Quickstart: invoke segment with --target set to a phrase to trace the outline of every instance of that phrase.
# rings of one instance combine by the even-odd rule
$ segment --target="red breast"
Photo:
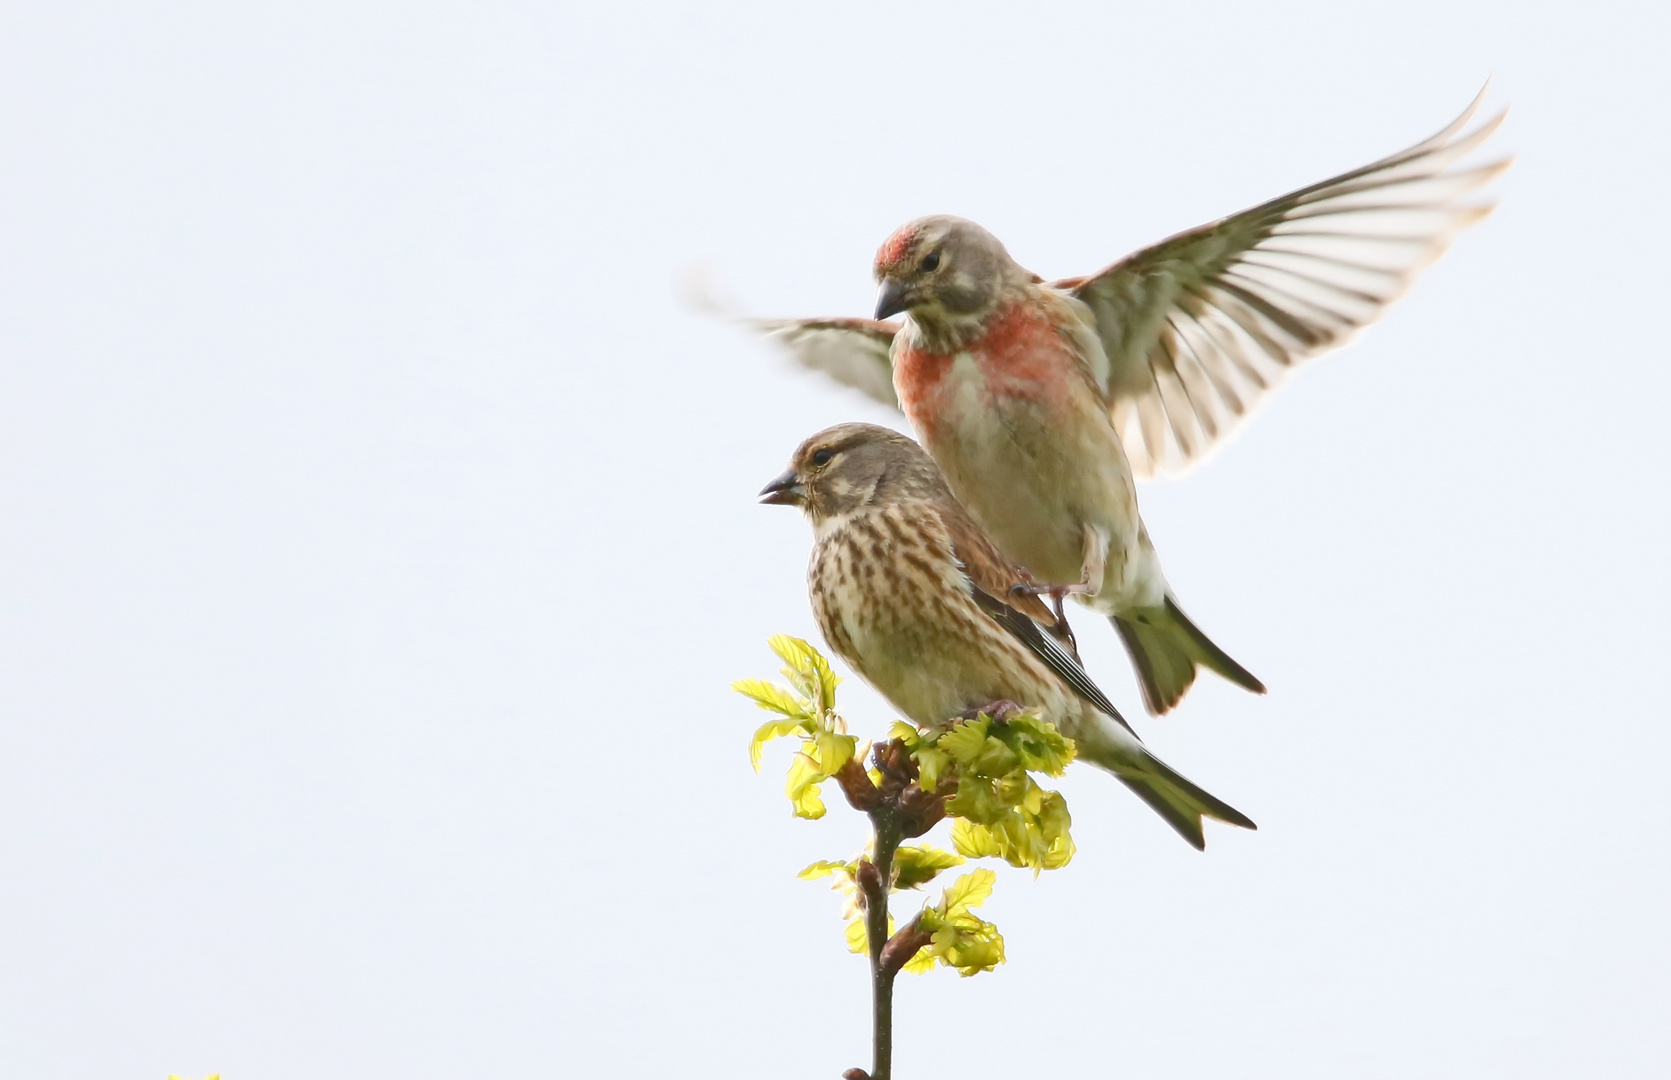
[[[1024,398],[1044,405],[1065,396],[1075,384],[1076,359],[1063,335],[1050,319],[1047,311],[1030,296],[1021,296],[996,312],[986,322],[978,335],[958,351],[939,353],[902,344],[895,355],[895,386],[902,406],[916,427],[931,429],[945,403],[946,379],[959,352],[968,354],[981,368],[988,400],[995,408],[1002,398]]]

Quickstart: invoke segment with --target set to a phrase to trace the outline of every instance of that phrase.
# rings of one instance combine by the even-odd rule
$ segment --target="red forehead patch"
[[[917,228],[913,225],[906,225],[895,231],[884,243],[878,251],[875,262],[876,268],[880,270],[894,265],[906,256],[917,237]]]

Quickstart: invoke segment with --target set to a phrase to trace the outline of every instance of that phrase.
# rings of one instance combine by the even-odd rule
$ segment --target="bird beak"
[[[882,282],[874,319],[883,320],[908,309],[906,286],[897,280],[890,278]]]
[[[794,468],[790,468],[767,484],[760,492],[759,503],[766,504],[800,506],[804,499],[805,491]]]

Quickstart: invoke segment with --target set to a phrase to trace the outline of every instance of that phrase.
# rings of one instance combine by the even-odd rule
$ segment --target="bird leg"
[[[1060,599],[1056,599],[1054,605],[1055,625],[1049,629],[1052,635],[1065,644],[1070,652],[1077,658],[1078,654],[1076,639],[1070,626],[1066,620]]]
[[[1064,608],[1064,599],[1067,594],[1067,588],[1052,588],[1049,593],[1054,614],[1058,627],[1066,627],[1066,622]]]
[[[1047,629],[1053,636],[1064,643],[1077,657],[1077,644],[1070,626],[1066,620],[1060,596],[1055,595],[1051,587],[1038,585],[1026,569],[1018,566],[1015,570],[1022,580],[1009,588],[1010,606],[1015,606],[1014,601],[1021,597],[1033,597],[1048,593],[1052,595],[1054,606],[1053,612],[1055,623]]]
[[[1066,628],[1063,600],[1068,595],[1094,596],[1100,591],[1104,576],[1107,542],[1101,532],[1087,523],[1083,527],[1084,553],[1081,582],[1065,585],[1045,585],[1029,580],[1011,587],[1011,593],[1031,595],[1048,595],[1052,603],[1058,626]]]

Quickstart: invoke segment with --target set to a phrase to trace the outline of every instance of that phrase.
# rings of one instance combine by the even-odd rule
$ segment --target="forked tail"
[[[1142,609],[1110,616],[1138,673],[1146,706],[1152,714],[1163,714],[1176,705],[1194,682],[1198,666],[1204,666],[1249,691],[1263,694],[1266,688],[1259,680],[1217,646],[1186,617],[1171,596],[1166,595],[1163,607]]]
[[[1092,714],[1069,731],[1077,744],[1079,758],[1112,773],[1166,820],[1173,828],[1197,849],[1204,849],[1202,819],[1207,816],[1241,828],[1257,829],[1249,817],[1207,792],[1154,756],[1124,723],[1088,710]]]
[[[1134,773],[1126,769],[1117,770],[1116,776],[1160,815],[1182,836],[1196,848],[1204,850],[1205,845],[1202,824],[1203,817],[1208,817],[1251,830],[1257,830],[1256,824],[1244,814],[1199,787],[1158,759],[1150,756],[1145,764],[1149,767],[1143,773]]]

